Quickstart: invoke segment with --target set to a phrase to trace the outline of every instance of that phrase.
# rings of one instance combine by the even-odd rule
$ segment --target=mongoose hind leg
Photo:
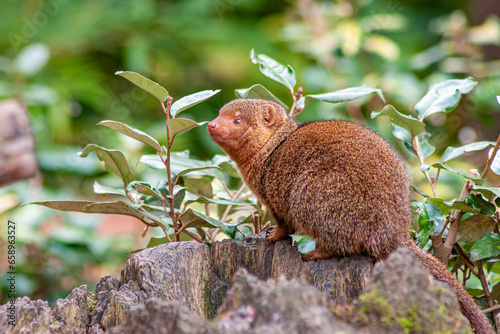
[[[334,256],[335,255],[330,252],[327,252],[325,249],[320,246],[313,251],[304,256],[305,261],[309,261],[323,259],[330,258]]]
[[[290,232],[286,229],[278,225],[276,226],[270,230],[269,229],[266,238],[271,242],[275,242],[286,239],[290,234]]]

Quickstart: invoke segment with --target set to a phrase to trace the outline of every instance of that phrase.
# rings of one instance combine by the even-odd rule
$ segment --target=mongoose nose
[[[209,130],[214,130],[217,126],[217,124],[216,123],[212,121],[213,122],[208,123],[207,127],[208,127]]]

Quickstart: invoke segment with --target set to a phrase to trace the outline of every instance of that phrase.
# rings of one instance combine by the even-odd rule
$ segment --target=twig
[[[481,282],[485,296],[486,299],[489,307],[493,307],[494,305],[490,292],[488,288],[488,283],[484,274],[484,270],[482,264],[482,262],[483,261],[479,260],[475,262],[478,268],[478,275],[477,275]],[[497,317],[493,313],[493,321],[496,329],[497,328],[498,329]]]
[[[244,184],[243,184],[238,191],[233,192],[231,195],[231,200],[234,201],[239,197],[241,193],[244,189],[246,185]],[[228,215],[232,207],[232,205],[228,205],[222,216],[220,220],[224,222],[227,218],[227,214]]]
[[[197,235],[186,230],[181,230],[183,229],[179,230],[180,233],[181,231],[193,239],[199,242],[199,243],[203,243],[203,240]],[[176,240],[178,237],[178,233],[176,233]]]
[[[449,252],[444,246],[441,235],[438,233],[431,233],[430,238],[432,243],[432,247],[434,251],[434,256],[440,260],[443,264],[447,265],[449,257]]]
[[[456,244],[455,244],[454,248],[457,253],[459,256],[464,262],[470,271],[476,276],[478,276],[478,271],[474,265],[470,260],[463,252],[460,247]]]
[[[492,312],[499,310],[500,310],[500,305],[498,304],[497,304],[493,306],[482,310],[484,314]]]
[[[211,232],[210,239],[210,243],[213,243],[217,234],[220,230],[221,229],[217,227],[217,229],[216,227],[212,233]]]
[[[448,230],[448,234],[445,243],[444,241],[444,246],[448,252],[448,258],[455,243],[456,237],[460,224],[464,212],[460,210],[456,210],[450,220],[450,226]],[[460,200],[469,196],[471,191],[470,182],[471,181],[467,180],[464,185],[462,189],[459,198]],[[447,263],[447,259],[446,261],[445,263]]]
[[[443,234],[446,229],[452,218],[452,217],[447,216],[443,225],[443,227],[439,234],[439,237],[442,237]]]
[[[290,89],[293,100],[293,104],[290,110],[289,116],[293,117],[296,116],[302,112],[303,108],[301,108],[297,107],[297,104],[300,99],[302,96],[303,91],[302,87],[299,87],[296,93],[294,93],[293,88]]]
[[[169,193],[169,195],[173,195],[173,187],[171,170],[170,161],[170,151],[173,140],[170,137],[170,130],[167,122],[169,119],[169,113],[173,99],[170,95],[167,99],[167,106],[160,100],[161,104],[166,120],[167,142],[166,159],[163,158],[161,152],[157,152],[166,168],[167,172],[167,178]],[[175,240],[180,241],[178,230],[177,217],[175,213],[175,206],[173,196],[168,199],[170,209],[166,213],[171,217],[175,234]]]
[[[420,163],[422,165],[424,164],[424,160],[418,139],[418,136],[414,136],[412,139],[412,143]],[[435,186],[435,182],[432,181],[428,173],[428,171],[423,171],[423,173],[431,187],[434,197],[438,197]]]
[[[487,163],[483,172],[481,175],[481,178],[484,179],[491,166],[492,163],[499,149],[500,145],[500,134],[493,149],[491,156],[488,158]]]
[[[166,237],[169,241],[169,242],[173,242],[172,241],[169,236],[166,228],[161,222],[157,222],[148,217],[144,217],[144,219],[140,219],[145,225],[153,227],[160,227],[163,231]],[[128,191],[126,195],[128,199],[132,202],[136,204],[138,204],[137,200],[132,197]],[[149,213],[147,210],[142,207],[141,206],[138,210],[142,212]],[[153,223],[150,223],[145,220],[147,219],[152,220]],[[164,202],[162,202],[162,203],[165,209],[165,207]]]

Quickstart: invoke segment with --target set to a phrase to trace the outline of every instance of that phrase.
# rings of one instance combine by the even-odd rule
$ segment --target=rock
[[[373,261],[367,256],[354,256],[338,258],[333,258],[317,261],[303,262],[301,254],[294,248],[289,241],[276,242],[272,265],[272,273],[271,277],[276,279],[283,276],[290,280],[297,279],[314,286],[320,291],[324,293],[334,304],[351,304],[359,295],[365,286],[370,277],[373,266]]]
[[[213,333],[206,320],[193,313],[190,309],[175,300],[165,301],[155,298],[149,299],[145,304],[143,304],[132,307],[124,323],[111,329],[109,334],[140,334],[144,333],[153,334],[208,334]]]
[[[28,297],[20,297],[15,300],[15,324],[13,327],[8,321],[10,313],[8,309],[10,303],[0,306],[0,332],[3,333],[68,333],[86,333],[86,328],[89,321],[87,314],[87,288],[85,284],[74,289],[70,295],[65,299],[59,299],[56,303],[54,310],[49,307],[48,302],[40,300],[32,300]]]
[[[233,283],[220,309],[220,313],[216,320],[218,329],[223,333],[331,333],[355,333],[347,324],[336,321],[329,310],[329,299],[315,288],[304,284],[296,280],[289,281],[283,278],[275,282],[274,280],[262,281],[248,273],[245,269],[240,269],[235,274]]]
[[[378,262],[375,266],[372,277],[363,293],[355,303],[352,318],[355,325],[359,327],[365,327],[383,333],[471,333],[471,328],[469,323],[462,315],[454,292],[445,284],[434,279],[411,251],[404,248],[399,248],[384,261]]]
[[[8,318],[8,315],[12,315],[11,311],[7,309],[12,305],[9,303],[0,306],[0,332],[3,333],[50,333],[49,326],[52,315],[52,311],[47,301],[37,300],[33,301],[28,297],[20,297],[15,300],[14,306],[15,308],[15,318]],[[8,321],[14,321],[15,325],[14,326]]]
[[[179,242],[159,245],[155,247],[146,249],[136,254],[126,262],[119,281],[110,276],[103,277],[98,284],[92,298],[97,302],[92,314],[89,333],[97,334],[123,323],[132,307],[143,304],[151,298],[157,298],[165,300],[177,300],[199,316],[206,316],[209,304],[212,270],[209,250],[206,245],[192,242]]]
[[[89,323],[89,319],[87,309],[87,285],[83,285],[74,289],[66,299],[59,299],[56,303],[53,312],[52,320],[49,328],[50,328],[51,333],[85,333]]]

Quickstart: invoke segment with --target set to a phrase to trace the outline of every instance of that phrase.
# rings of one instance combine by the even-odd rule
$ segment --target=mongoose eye
[[[234,120],[234,124],[240,125],[239,124],[243,123],[243,120],[241,118],[237,118]]]

